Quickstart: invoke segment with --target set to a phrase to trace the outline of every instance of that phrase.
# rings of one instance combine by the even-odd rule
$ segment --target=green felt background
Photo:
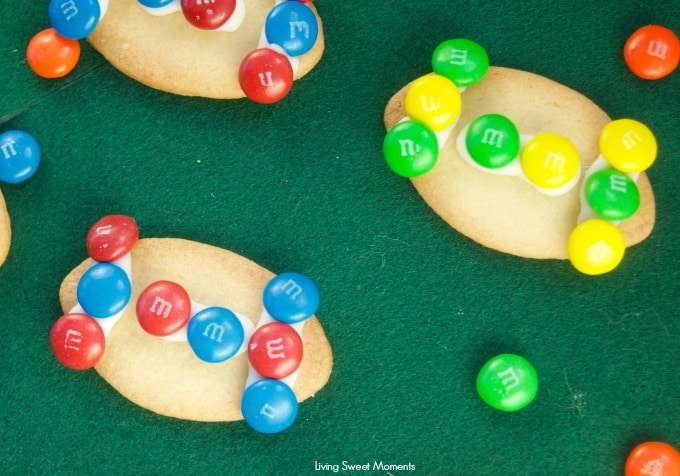
[[[35,103],[0,129],[20,128],[33,134],[42,146],[43,160],[38,173],[24,184],[1,186],[13,222],[11,253],[0,271],[0,468],[4,474],[322,474],[314,464],[371,463],[414,464],[417,471],[390,471],[394,474],[453,475],[618,475],[632,446],[652,438],[680,445],[679,211],[676,167],[680,158],[680,70],[660,82],[644,81],[630,74],[621,56],[627,36],[644,23],[660,23],[680,33],[679,0],[546,2],[542,1],[317,1],[325,25],[327,48],[321,63],[280,103],[266,107],[243,100],[225,102],[175,96],[147,88],[120,74],[84,41],[81,63],[70,77],[52,82],[35,77],[26,64],[24,50],[31,36],[48,25],[46,1],[2,2],[0,9],[0,117],[30,103]],[[383,109],[392,93],[428,70],[431,52],[443,39],[466,36],[486,46],[492,63],[540,73],[584,93],[615,118],[632,117],[644,122],[657,134],[659,157],[649,174],[656,193],[658,218],[652,237],[628,252],[622,265],[610,275],[594,278],[578,274],[568,262],[526,260],[485,249],[451,229],[425,205],[408,181],[393,174],[382,160]],[[252,432],[244,423],[205,424],[160,417],[126,401],[93,372],[74,372],[58,365],[49,348],[48,332],[60,313],[58,290],[62,278],[85,257],[84,238],[90,224],[109,212],[134,215],[144,237],[182,237],[229,248],[276,272],[292,270],[308,274],[318,285],[323,299],[318,315],[334,348],[335,364],[330,381],[316,397],[303,404],[294,427],[270,437]],[[488,358],[500,352],[519,352],[535,364],[541,383],[535,403],[511,415],[483,405],[473,389],[476,372]]]

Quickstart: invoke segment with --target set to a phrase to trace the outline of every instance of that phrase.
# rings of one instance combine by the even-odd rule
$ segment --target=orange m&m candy
[[[52,28],[48,28],[35,35],[31,40],[27,48],[26,55],[28,63],[32,70],[38,75],[44,78],[57,78],[62,77],[71,72],[78,62],[80,55],[80,45],[77,40],[69,39],[62,37]]]
[[[642,443],[634,448],[629,455],[626,461],[625,468],[625,476],[680,476],[680,454],[672,445],[662,442],[651,441]]]
[[[670,29],[656,25],[647,25],[635,31],[629,38],[624,47],[624,58],[628,66],[634,74],[644,79],[659,79],[668,75],[677,67],[680,60],[680,40]]]

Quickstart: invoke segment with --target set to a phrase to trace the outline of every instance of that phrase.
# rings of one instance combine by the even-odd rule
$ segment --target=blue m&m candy
[[[37,169],[40,162],[41,155],[39,146],[36,140],[29,134],[25,132],[16,130],[10,130],[0,135],[0,181],[11,183],[19,183],[31,177]]]
[[[131,284],[127,275],[123,269],[111,263],[96,263],[83,274],[77,286],[77,299],[84,311],[92,317],[101,318],[108,318],[123,310],[130,300],[131,294]]]
[[[278,275],[269,282],[263,291],[263,304],[268,313],[274,318],[279,321],[290,324],[301,322],[312,316],[318,308],[320,299],[318,290],[313,282],[304,275],[289,272]]]
[[[289,56],[298,56],[307,53],[315,44],[318,34],[318,25],[315,15],[307,5],[297,1],[287,1],[277,5],[272,9],[267,17],[265,25],[265,34],[268,42],[282,47]]]
[[[97,25],[101,16],[101,8],[98,0],[51,0],[48,8],[48,12],[51,25],[60,35],[66,38],[78,40],[83,39],[90,35]]]
[[[206,362],[213,363],[223,362],[236,354],[241,347],[245,338],[243,326],[235,314],[230,310],[220,307],[209,307],[195,314],[189,322],[187,330],[189,344],[198,358]]]
[[[258,432],[271,434],[280,432],[291,426],[296,418],[298,411],[298,402],[292,389],[284,383],[277,380],[264,379],[256,382],[247,388],[242,396],[241,409],[245,422]]]

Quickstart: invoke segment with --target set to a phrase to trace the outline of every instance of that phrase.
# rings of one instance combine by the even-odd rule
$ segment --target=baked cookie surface
[[[239,85],[239,68],[244,58],[258,47],[267,15],[276,4],[275,0],[244,0],[246,10],[243,22],[234,32],[201,30],[188,23],[181,12],[158,16],[146,13],[136,0],[111,0],[106,13],[88,40],[112,65],[128,76],[148,86],[176,94],[221,99],[238,98],[246,96]],[[322,23],[313,5],[309,4],[317,19],[319,32],[316,42],[310,51],[300,56],[295,79],[302,77],[318,63],[324,50],[324,40]]]
[[[535,135],[544,132],[560,134],[571,141],[578,152],[584,176],[599,154],[599,137],[601,129],[612,120],[587,97],[563,85],[539,75],[509,68],[491,66],[484,78],[462,92],[462,105],[459,119],[440,151],[439,158],[431,171],[411,179],[417,191],[434,211],[458,231],[485,246],[504,252],[528,258],[568,258],[568,240],[577,223],[581,207],[580,192],[582,178],[570,191],[561,195],[549,196],[539,191],[531,184],[512,176],[492,174],[473,166],[461,157],[456,142],[464,127],[483,114],[501,114],[511,119],[521,134]],[[638,243],[650,235],[655,219],[655,204],[651,186],[645,174],[641,173],[637,183],[641,198],[640,208],[633,217],[618,224],[628,246]],[[384,122],[388,130],[407,115],[404,106],[408,84],[390,99],[384,112]]]

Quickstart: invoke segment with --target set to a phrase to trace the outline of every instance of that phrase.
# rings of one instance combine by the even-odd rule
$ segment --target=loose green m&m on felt
[[[481,166],[494,169],[502,167],[508,164],[517,156],[520,146],[520,137],[516,127],[507,117],[499,114],[487,114],[478,117],[469,125],[466,135],[466,147],[471,157]]]
[[[452,81],[459,87],[465,87],[473,85],[483,78],[487,71],[489,66],[489,59],[487,54],[483,47],[472,40],[464,39],[451,39],[440,44],[433,53],[432,62],[433,71],[438,74],[445,76]]]
[[[615,169],[604,169],[593,173],[585,180],[584,192],[588,205],[599,215],[603,218],[616,221],[628,219],[636,213],[640,205],[640,195],[636,183],[626,174]]]
[[[538,389],[538,381],[536,372],[532,365],[524,358],[518,355],[506,353],[495,356],[484,365],[477,376],[476,384],[477,392],[486,403],[499,410],[510,412],[520,410],[533,401]]]
[[[398,123],[389,130],[383,142],[383,152],[388,165],[396,173],[405,177],[414,177],[424,174],[433,168],[438,158],[439,148],[437,137],[428,127],[418,121],[406,120]]]

